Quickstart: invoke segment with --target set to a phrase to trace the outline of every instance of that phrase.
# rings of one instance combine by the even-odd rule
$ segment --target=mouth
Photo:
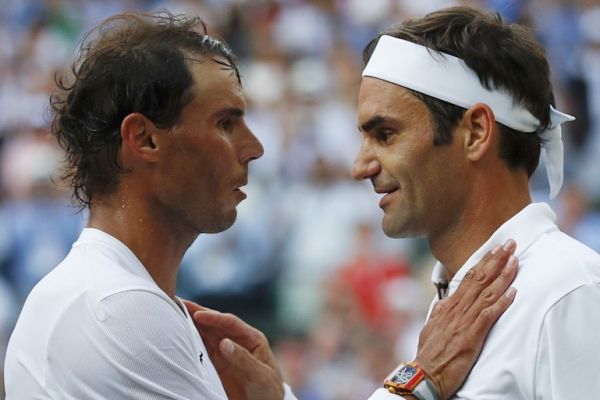
[[[380,199],[379,206],[380,208],[384,208],[388,203],[392,201],[393,194],[399,191],[399,187],[394,188],[379,189],[377,188],[376,187],[375,192],[379,194],[383,194],[382,198]]]
[[[243,186],[241,186],[236,188],[235,187],[234,192],[237,194],[241,197],[241,200],[245,199],[247,196],[245,192],[242,189]]]

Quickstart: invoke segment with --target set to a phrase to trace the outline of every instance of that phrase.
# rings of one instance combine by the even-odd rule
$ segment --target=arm
[[[508,261],[516,246],[512,240],[506,249],[496,249],[495,254],[488,253],[467,275],[455,294],[437,303],[428,322],[421,333],[416,361],[424,370],[442,399],[447,399],[458,389],[468,374],[480,352],[487,334],[495,322],[511,303],[515,292],[507,289],[516,275],[517,263],[514,257]],[[267,341],[263,334],[231,314],[224,314],[187,302],[187,306],[195,321],[228,394],[233,399],[248,399],[279,400],[283,399],[282,379]],[[397,400],[401,398],[380,388],[370,399],[375,400],[384,399]],[[232,389],[236,391],[235,396],[230,395]],[[266,388],[272,389],[267,397]]]

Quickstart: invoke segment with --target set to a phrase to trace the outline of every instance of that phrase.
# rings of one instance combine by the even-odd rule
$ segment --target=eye
[[[374,133],[375,138],[380,142],[383,143],[387,143],[391,137],[394,133],[393,129],[379,128],[381,129],[377,129]]]
[[[218,122],[220,128],[224,131],[228,132],[232,131],[232,130],[234,126],[234,121],[230,118],[225,118],[221,120]]]

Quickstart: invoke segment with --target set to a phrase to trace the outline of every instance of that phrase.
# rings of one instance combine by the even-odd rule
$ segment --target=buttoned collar
[[[467,261],[457,272],[449,283],[448,280],[447,271],[441,263],[437,262],[433,269],[432,280],[435,286],[448,284],[447,295],[452,294],[456,289],[466,274],[485,254],[493,249],[497,245],[502,245],[509,239],[515,239],[517,246],[515,253],[517,257],[527,250],[542,234],[549,231],[558,229],[555,223],[557,217],[547,203],[531,203],[498,228],[492,235]]]

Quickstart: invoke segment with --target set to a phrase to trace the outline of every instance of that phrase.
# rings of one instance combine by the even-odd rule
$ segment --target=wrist
[[[409,362],[407,363],[402,363],[384,380],[384,386],[390,393],[399,395],[406,399],[427,400],[439,400],[438,390],[430,381],[422,368],[415,362]]]
[[[432,388],[435,392],[438,400],[444,400],[450,397],[445,393],[444,389],[443,382],[437,379],[444,376],[442,373],[443,369],[438,366],[433,366],[429,365],[425,362],[421,362],[418,355],[413,362],[417,364],[423,369],[427,380]]]

